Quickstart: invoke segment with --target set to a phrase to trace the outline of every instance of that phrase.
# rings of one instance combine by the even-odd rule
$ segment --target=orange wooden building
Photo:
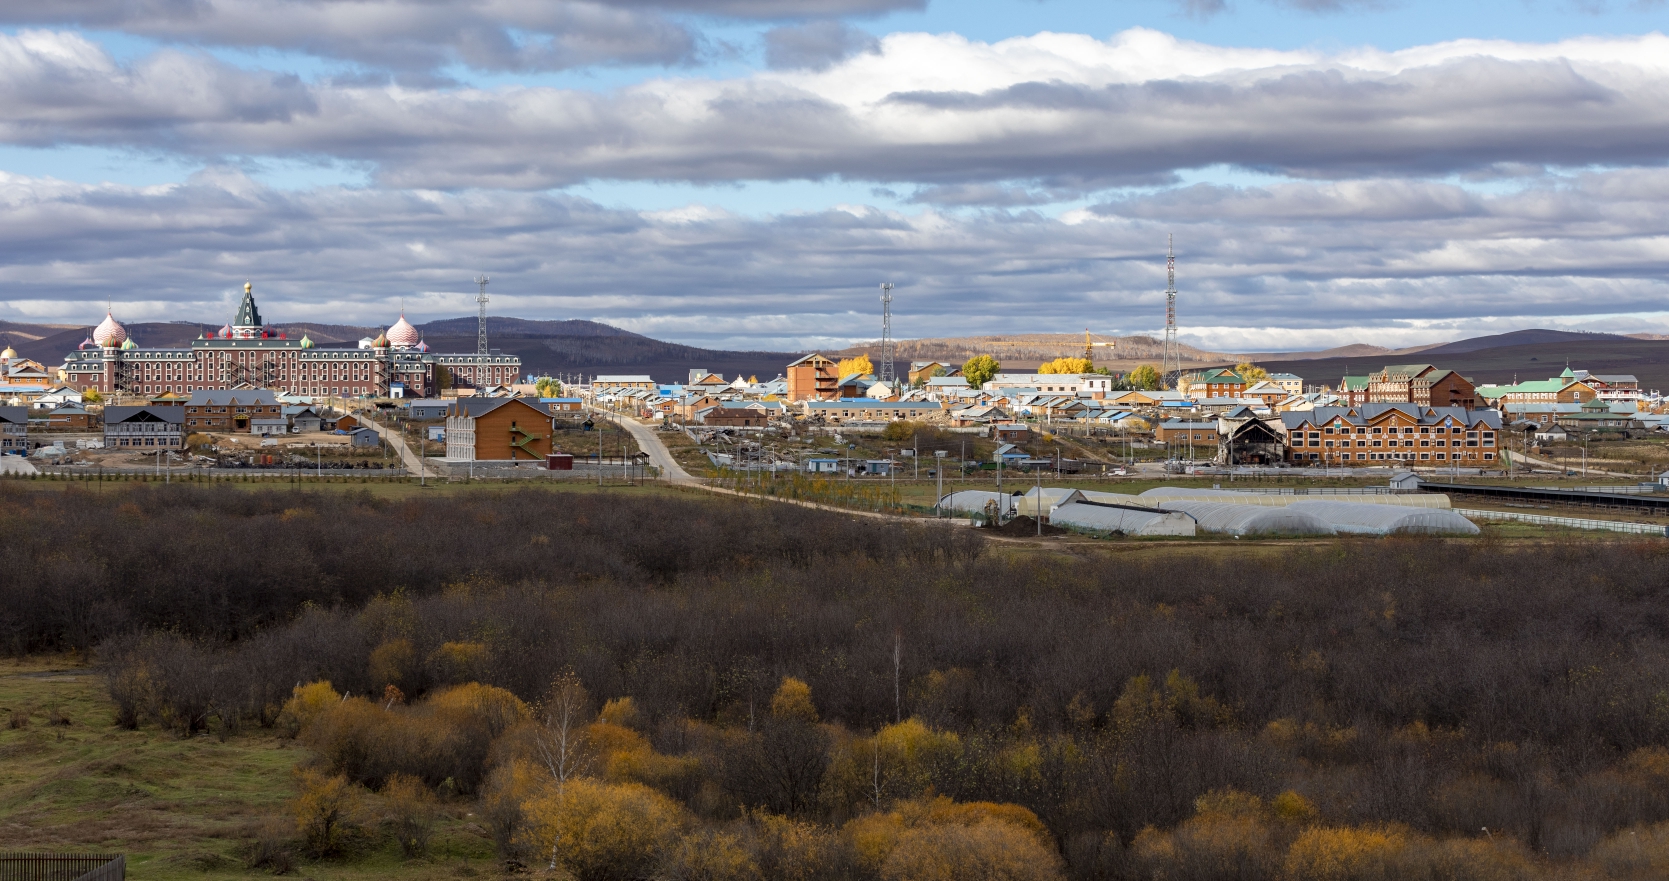
[[[456,399],[448,408],[446,420],[446,458],[463,461],[543,461],[552,450],[552,417],[537,399],[468,397]]]

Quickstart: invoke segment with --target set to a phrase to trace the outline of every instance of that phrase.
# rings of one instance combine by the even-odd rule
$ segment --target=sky
[[[901,338],[1044,332],[1155,335],[1163,329],[1166,242],[1175,241],[1179,337],[1203,348],[1238,352],[1313,349],[1358,342],[1406,346],[1524,328],[1669,333],[1669,5],[1659,0],[728,0],[60,0],[0,7],[0,319],[93,325],[111,308],[119,320],[224,322],[249,279],[267,320],[388,325],[402,311],[415,322],[474,314],[474,276],[487,274],[493,314],[595,321],[694,346],[782,351],[837,347],[880,336],[879,282],[894,283],[894,334]]]

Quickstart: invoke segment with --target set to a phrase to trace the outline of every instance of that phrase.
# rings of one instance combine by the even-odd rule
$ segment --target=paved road
[[[429,477],[435,475],[427,472],[421,458],[406,445],[400,434],[374,420],[360,420],[360,424],[371,428],[382,436],[398,454],[403,464],[411,476],[420,476],[427,473]]]
[[[8,455],[0,457],[0,473],[36,474],[38,470],[33,463],[28,461],[25,457]]]
[[[1556,462],[1534,456],[1518,451],[1505,451],[1514,462],[1521,461],[1528,464],[1561,471],[1568,470],[1576,472],[1580,474],[1584,473],[1579,457],[1566,463]],[[1585,472],[1588,476],[1601,476],[1624,477],[1640,480],[1650,479],[1641,475],[1627,474],[1605,471],[1590,465]]]
[[[640,449],[649,455],[650,463],[656,467],[669,482],[696,485],[702,485],[700,480],[687,472],[673,457],[654,429],[643,425],[632,418],[595,410],[601,415],[607,415],[628,430],[636,441]]]

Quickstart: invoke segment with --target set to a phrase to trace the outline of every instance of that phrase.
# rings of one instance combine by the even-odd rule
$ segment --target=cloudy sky
[[[803,349],[878,336],[877,282],[896,283],[895,333],[909,337],[1036,331],[1152,332],[1162,326],[1165,238],[1175,235],[1182,337],[1201,346],[1246,350],[1427,342],[1525,327],[1669,332],[1669,7],[1660,0],[578,0],[57,0],[0,7],[0,319],[95,323],[109,301],[122,320],[225,320],[246,277],[254,281],[267,319],[386,323],[402,308],[416,321],[473,313],[473,275],[489,273],[494,312],[532,318],[588,318],[699,346]]]

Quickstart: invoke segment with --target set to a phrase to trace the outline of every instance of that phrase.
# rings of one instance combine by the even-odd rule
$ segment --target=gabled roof
[[[184,424],[184,408],[179,406],[159,406],[143,405],[141,406],[106,406],[103,411],[105,425],[127,422],[161,422],[175,424]]]
[[[236,404],[245,405],[277,405],[278,401],[273,391],[265,389],[235,389],[231,390],[201,390],[193,392],[187,404],[195,406],[224,406]]]
[[[834,361],[818,353],[810,353],[786,365],[790,368],[804,364],[811,365],[835,364]]]
[[[479,418],[502,407],[519,404],[532,410],[542,418],[548,418],[548,413],[527,400],[519,397],[499,397],[495,398],[468,397],[455,400],[455,415],[467,418]]]

